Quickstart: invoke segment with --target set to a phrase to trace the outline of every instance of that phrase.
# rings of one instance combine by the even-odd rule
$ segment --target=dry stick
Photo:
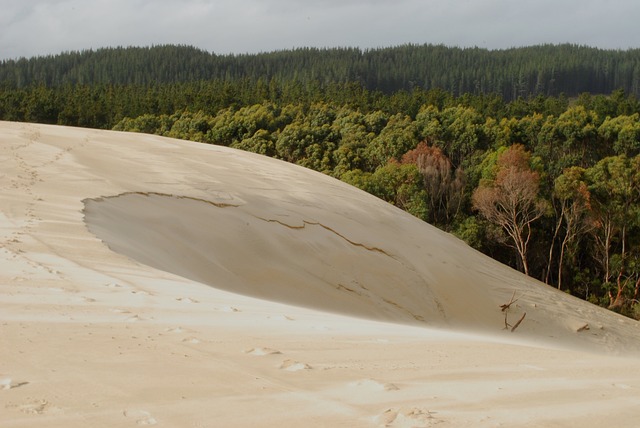
[[[510,300],[507,304],[500,305],[501,309],[501,311],[505,313],[505,320],[504,318],[505,325],[504,330],[509,329],[510,326],[511,328],[511,332],[514,332],[517,327],[518,327],[525,317],[526,315],[526,311],[513,327],[508,322],[508,310],[510,309],[511,305],[520,300],[515,298],[516,291],[514,291]]]
[[[514,302],[515,294],[516,292],[514,291],[510,300],[507,304],[504,304],[500,305],[501,311],[505,313],[504,321],[505,325],[504,329],[507,329],[511,326],[508,322],[508,310],[510,307]]]
[[[575,331],[577,332],[581,332],[587,330],[591,329],[590,328],[588,323],[586,323],[580,327]]]
[[[518,299],[514,299],[516,292],[515,290],[509,302],[510,303],[500,305],[502,311],[504,312],[509,309],[512,304],[516,302],[517,302]]]
[[[514,332],[515,330],[520,324],[524,319],[526,315],[526,311],[522,316],[516,323],[516,324],[512,327],[511,332]]]
[[[512,326],[508,323],[508,311],[503,312],[505,313],[504,321],[505,325],[504,330],[510,329],[508,328]]]

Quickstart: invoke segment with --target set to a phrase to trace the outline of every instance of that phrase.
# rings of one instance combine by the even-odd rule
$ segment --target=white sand
[[[320,174],[271,159],[224,148],[145,135],[0,122],[0,427],[110,427],[148,425],[172,427],[301,426],[354,427],[637,426],[640,416],[640,324],[541,285],[481,255],[455,239],[366,194]],[[504,330],[504,315],[499,308],[516,294],[507,318],[512,326],[526,311],[526,317],[514,332]]]

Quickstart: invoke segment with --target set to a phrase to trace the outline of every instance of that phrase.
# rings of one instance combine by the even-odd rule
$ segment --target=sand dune
[[[365,193],[323,175],[279,161],[224,148],[145,135],[0,122],[0,267],[0,426],[278,426],[598,426],[602,425],[635,426],[640,398],[640,324],[557,291],[493,261],[458,240]],[[505,328],[505,314],[499,306],[517,298],[506,315],[510,327],[526,315],[515,331]]]

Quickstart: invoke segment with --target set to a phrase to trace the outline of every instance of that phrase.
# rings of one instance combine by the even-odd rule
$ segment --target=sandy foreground
[[[460,241],[364,193],[320,174],[271,159],[223,148],[147,135],[0,122],[0,427],[120,427],[150,425],[173,427],[351,427],[638,426],[640,422],[640,324],[551,289],[479,254]],[[501,305],[513,300],[505,318],[511,328],[527,313],[515,330],[506,329]]]

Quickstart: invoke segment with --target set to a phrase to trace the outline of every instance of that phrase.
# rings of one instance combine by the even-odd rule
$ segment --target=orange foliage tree
[[[423,183],[426,193],[426,200],[429,210],[429,222],[442,227],[450,226],[456,216],[460,211],[464,197],[465,183],[465,176],[461,167],[454,170],[452,163],[440,148],[421,142],[416,148],[405,153],[401,160],[401,164],[415,164],[418,168],[423,179]]]
[[[474,192],[472,197],[473,207],[488,221],[502,228],[509,237],[510,246],[514,248],[519,258],[520,264],[524,273],[529,275],[529,267],[527,261],[527,252],[532,233],[531,224],[545,214],[547,204],[539,195],[540,175],[530,167],[530,153],[526,151],[522,145],[512,145],[498,157],[495,178],[490,180],[483,180]]]

